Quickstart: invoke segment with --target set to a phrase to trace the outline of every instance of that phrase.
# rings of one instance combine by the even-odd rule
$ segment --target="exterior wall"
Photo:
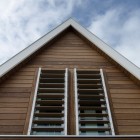
[[[88,44],[74,33],[72,32],[68,32],[62,37],[50,46],[46,46],[47,48],[42,51],[26,64],[24,67],[17,71],[4,82],[0,86],[0,134],[26,134],[28,126],[29,116],[30,115],[32,99],[34,91],[34,86],[36,78],[38,68],[41,67],[49,69],[62,69],[69,68],[69,86],[70,84],[69,93],[69,112],[68,116],[69,122],[68,126],[69,130],[69,134],[75,134],[75,130],[74,123],[75,125],[74,110],[74,100],[73,77],[73,68],[84,69],[104,69],[106,79],[109,90],[108,89],[111,99],[113,116],[115,117],[116,127],[117,133],[122,135],[127,134],[140,134],[140,88],[113,64],[108,61],[104,56],[97,52],[95,48],[91,48]]]
[[[34,69],[26,68],[24,68],[19,71],[14,73],[11,77],[2,84],[0,86],[0,134],[22,134],[24,129],[24,126],[26,118],[31,93],[33,80],[34,76]]]

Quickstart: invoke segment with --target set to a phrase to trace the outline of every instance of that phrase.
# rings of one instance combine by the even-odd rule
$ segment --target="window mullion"
[[[29,124],[27,135],[30,135],[32,127],[32,125],[34,114],[35,107],[37,96],[38,89],[39,85],[40,76],[41,72],[41,68],[39,68],[38,71],[37,79],[35,89],[35,94],[34,94],[32,107],[30,119]]]
[[[67,119],[68,115],[67,117],[68,112],[67,114],[68,110],[68,70],[66,67],[65,74],[65,87],[64,85],[65,89],[65,96],[64,101],[65,102],[64,105],[65,103],[64,107],[65,105],[64,110],[64,135],[67,135]]]
[[[105,96],[107,109],[108,113],[108,117],[109,117],[110,124],[112,135],[115,135],[114,127],[111,113],[110,108],[108,97],[107,91],[104,78],[103,71],[104,70],[100,69],[101,78],[102,80],[103,88]]]
[[[79,135],[79,116],[78,118],[79,114],[78,103],[78,95],[77,82],[77,71],[75,67],[74,72],[74,82],[75,96],[75,114],[76,118],[75,116],[76,121],[75,119],[76,125],[76,135]]]

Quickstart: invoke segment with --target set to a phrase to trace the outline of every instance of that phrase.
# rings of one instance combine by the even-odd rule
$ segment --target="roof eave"
[[[54,29],[50,32],[44,36],[42,37],[38,40],[26,48],[10,59],[0,66],[0,77],[2,77],[4,75],[16,66],[27,58],[42,47],[44,45],[54,38],[59,34],[69,27],[71,25],[71,21],[70,19],[68,20],[64,23],[60,25],[56,28]]]
[[[89,31],[87,30],[83,27],[77,23],[76,22],[72,22],[72,27],[74,28],[91,42],[95,45],[106,54],[115,61],[129,72],[139,80],[140,80],[140,69],[135,65],[119,53],[104,42],[99,38],[93,34]]]
[[[54,38],[59,34],[61,33],[70,26],[71,26],[77,31],[81,34],[91,42],[96,45],[96,46],[110,57],[124,68],[139,80],[140,80],[140,69],[124,57],[112,48],[105,43],[100,39],[90,32],[76,22],[72,19],[69,19],[53,30],[46,35],[41,38],[19,53],[16,55],[11,59],[10,59],[0,67],[0,78],[16,66],[27,58],[42,47],[42,46],[50,41]]]

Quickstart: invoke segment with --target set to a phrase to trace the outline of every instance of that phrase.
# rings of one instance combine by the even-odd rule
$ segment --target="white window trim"
[[[41,68],[39,68],[38,71],[37,79],[36,84],[35,91],[33,99],[32,109],[30,118],[28,130],[27,135],[30,135],[31,133],[32,124],[34,113],[36,101],[38,88],[39,84],[39,81],[41,72]]]
[[[103,88],[105,96],[105,97],[107,108],[109,118],[111,130],[113,137],[115,134],[115,132],[113,122],[111,113],[110,106],[108,98],[107,89],[106,88],[104,76],[103,71],[104,70],[100,69],[101,78],[102,80]]]
[[[65,94],[64,101],[64,135],[67,136],[67,115],[68,101],[67,102],[68,98],[68,68],[66,68],[65,71],[65,78],[63,79],[65,79],[64,83],[65,81],[64,85],[65,85],[64,89],[65,87],[64,92],[64,96]],[[29,124],[27,135],[29,135],[30,137],[31,133],[33,120],[34,115],[35,107],[37,96],[38,89],[39,85],[40,76],[41,72],[41,68],[39,68],[37,78],[35,90],[35,93],[33,98],[33,102],[31,114]],[[46,136],[48,136],[47,134]],[[52,136],[54,136],[53,134]]]
[[[68,109],[67,111],[68,107],[68,68],[66,68],[65,73],[65,94],[64,103],[65,101],[64,108],[64,119],[65,117],[64,126],[64,135],[67,136],[67,115]]]
[[[78,114],[79,116],[78,111],[78,94],[77,90],[78,92],[77,85],[77,72],[75,67],[74,70],[74,85],[75,93],[74,91],[75,95],[75,114],[76,128],[76,136],[79,136],[79,123]]]

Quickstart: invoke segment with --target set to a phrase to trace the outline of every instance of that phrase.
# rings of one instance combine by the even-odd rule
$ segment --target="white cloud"
[[[106,11],[104,14],[97,17],[96,20],[92,21],[90,26],[89,29],[91,31],[110,45],[127,58],[135,64],[140,67],[140,25],[140,10],[131,11],[126,14],[123,8],[117,8],[115,9]]]
[[[1,0],[0,3],[0,64],[2,63],[23,49],[36,40],[51,29],[59,24],[67,18],[72,12],[74,7],[79,5],[81,4],[81,0],[76,1],[72,0],[67,1],[63,0],[17,0]]]

